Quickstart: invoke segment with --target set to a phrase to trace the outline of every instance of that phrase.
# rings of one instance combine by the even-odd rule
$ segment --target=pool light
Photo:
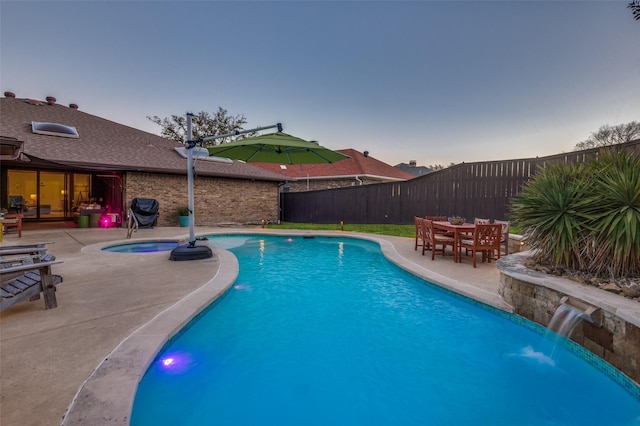
[[[184,372],[192,365],[191,358],[188,353],[182,353],[175,352],[166,354],[158,360],[158,367],[162,370],[168,373],[180,374]]]

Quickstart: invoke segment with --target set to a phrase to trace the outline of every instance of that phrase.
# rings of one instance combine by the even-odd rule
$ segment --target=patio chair
[[[448,217],[446,216],[425,216],[424,218],[428,220],[435,221],[448,221]],[[435,233],[451,237],[453,236],[453,233],[449,231],[434,228],[434,233]]]
[[[22,230],[22,225],[23,213],[7,213],[2,216],[2,223],[0,224],[3,228],[3,233],[6,234],[13,233],[17,233],[19,238],[21,238]]]
[[[502,226],[501,235],[501,243],[504,244],[504,254],[505,256],[509,254],[509,239],[510,223],[509,221],[495,220],[494,219],[494,224],[499,224]]]
[[[474,225],[483,224],[490,224],[490,219],[480,218],[475,217],[477,218],[474,218]],[[464,238],[468,244],[471,237],[471,233],[466,233],[460,237]],[[464,254],[468,255],[469,254],[469,250],[467,248]]]
[[[63,281],[61,276],[52,274],[51,267],[63,261],[55,261],[55,256],[46,252],[46,243],[34,243],[24,245],[4,246],[0,247],[0,312],[17,303],[28,300],[38,300],[41,292],[44,296],[45,308],[49,309],[57,307],[57,302],[55,294],[55,286]]]
[[[22,195],[10,195],[8,201],[9,211],[13,211],[16,213],[22,213],[22,210],[25,209],[26,204]]]
[[[459,241],[459,254],[458,258],[462,263],[462,249],[464,248],[467,253],[471,252],[473,264],[473,267],[476,268],[478,252],[482,253],[482,261],[488,261],[489,264],[493,258],[500,259],[500,250],[502,226],[499,224],[477,224],[470,236]],[[498,257],[493,257],[496,252]]]
[[[424,241],[422,233],[422,218],[417,216],[414,216],[415,232],[415,246],[414,250],[418,251],[417,250],[418,246],[424,246]],[[424,255],[424,250],[423,253]]]
[[[423,238],[425,242],[422,253],[424,255],[425,250],[430,249],[432,253],[432,259],[434,261],[438,245],[442,247],[441,255],[446,256],[446,247],[451,246],[453,251],[455,248],[455,241],[453,237],[434,232],[433,221],[426,219],[422,219],[422,230]]]

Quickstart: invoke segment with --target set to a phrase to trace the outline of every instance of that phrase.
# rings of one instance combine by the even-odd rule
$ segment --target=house
[[[176,226],[178,220],[173,217],[177,208],[188,204],[187,165],[184,147],[176,142],[83,112],[75,104],[59,105],[54,97],[47,97],[45,101],[16,97],[12,92],[6,92],[0,100],[0,209],[6,211],[23,212],[25,221],[71,221],[81,208],[91,212],[98,212],[109,219],[113,225],[121,225],[133,198],[155,198],[160,206],[159,226]],[[194,192],[196,225],[247,224],[278,220],[281,175],[241,162],[223,159],[197,158],[195,164]]]
[[[424,166],[417,166],[417,162],[414,160],[410,160],[409,164],[405,163],[401,163],[394,166],[394,167],[403,171],[409,173],[415,177],[422,176],[434,172],[431,168]]]
[[[296,192],[336,188],[386,182],[405,181],[413,178],[414,176],[391,166],[370,156],[367,150],[363,153],[353,149],[344,149],[336,151],[350,157],[331,164],[319,164],[285,165],[262,163],[252,163],[253,165],[278,174],[286,181],[285,190]]]

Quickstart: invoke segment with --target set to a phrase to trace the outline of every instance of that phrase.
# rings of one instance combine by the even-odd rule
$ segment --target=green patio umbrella
[[[212,252],[207,246],[196,246],[194,223],[193,158],[193,148],[207,141],[266,129],[277,128],[278,132],[248,138],[208,148],[209,155],[250,162],[258,162],[288,164],[305,164],[332,163],[349,157],[323,147],[314,142],[309,142],[282,132],[282,125],[279,123],[275,125],[240,131],[236,130],[228,134],[210,136],[193,141],[192,124],[193,114],[187,113],[187,139],[186,143],[187,153],[187,166],[189,221],[189,245],[172,250],[170,260],[192,260],[203,259],[212,257]]]
[[[323,147],[315,142],[309,142],[282,132],[275,132],[219,145],[207,148],[210,155],[249,162],[256,162],[286,164],[304,164],[333,163],[350,157]]]

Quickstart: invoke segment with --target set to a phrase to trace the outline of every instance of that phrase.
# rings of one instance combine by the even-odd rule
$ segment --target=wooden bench
[[[51,266],[63,262],[55,260],[55,256],[46,252],[46,243],[36,243],[24,245],[0,247],[0,312],[22,301],[40,299],[40,292],[44,294],[45,309],[51,309],[57,307],[57,302],[55,294],[55,286],[63,281],[61,276],[52,274]]]

